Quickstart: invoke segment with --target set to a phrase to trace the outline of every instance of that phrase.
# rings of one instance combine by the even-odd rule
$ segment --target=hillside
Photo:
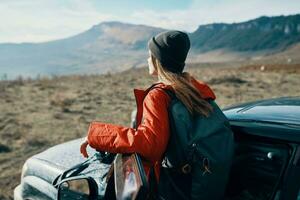
[[[146,63],[146,58],[147,54],[146,47],[147,42],[150,37],[164,30],[164,29],[140,25],[136,25],[117,22],[104,22],[94,26],[88,30],[75,36],[63,39],[40,43],[28,43],[14,44],[10,43],[4,44],[0,44],[0,77],[5,74],[10,78],[14,78],[21,74],[24,77],[36,77],[39,75],[50,75],[83,74],[90,74],[122,71],[134,67],[138,67],[142,64]]]
[[[300,42],[300,14],[296,15],[286,16],[268,17],[264,16],[259,18],[240,23],[227,24],[223,23],[218,23],[205,25],[201,25],[196,31],[190,34],[191,39],[194,49],[201,52],[205,52],[217,49],[225,49],[238,52],[245,51],[281,51],[293,44]]]
[[[46,75],[50,76],[55,75],[82,74],[99,74],[109,72],[117,72],[126,70],[132,68],[137,68],[145,65],[148,54],[147,51],[147,41],[153,36],[160,32],[166,30],[161,28],[117,22],[104,22],[92,27],[88,30],[71,37],[58,40],[40,43],[26,43],[16,44],[10,43],[0,44],[0,79],[12,79],[21,75],[24,77],[36,77]],[[226,62],[250,60],[254,57],[263,57],[270,54],[279,53],[286,50],[300,42],[300,14],[296,15],[272,17],[262,17],[245,22],[230,24],[219,23],[199,26],[197,30],[189,34],[192,42],[192,48],[189,56],[188,62]]]
[[[76,138],[82,137],[86,135],[89,123],[93,121],[99,121],[125,125],[129,125],[131,112],[135,105],[133,88],[145,88],[155,81],[144,68],[113,74],[81,76],[68,76],[30,80],[0,81],[0,199],[12,199],[12,192],[14,187],[19,184],[22,166],[27,158],[54,145]],[[242,102],[282,96],[300,96],[300,64],[286,65],[263,65],[252,65],[241,67],[234,64],[223,66],[212,64],[203,65],[194,64],[187,67],[196,78],[206,82],[212,87],[216,94],[218,103],[221,107]]]

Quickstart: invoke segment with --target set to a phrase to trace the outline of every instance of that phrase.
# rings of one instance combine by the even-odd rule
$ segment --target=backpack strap
[[[55,178],[52,183],[53,186],[57,188],[58,187],[60,182],[66,178],[78,175],[81,172],[89,166],[90,164],[91,163],[96,160],[100,160],[101,159],[98,153],[97,152],[92,156],[88,158],[88,159],[81,163],[77,164],[66,170]]]
[[[159,88],[161,89],[167,93],[171,99],[172,100],[177,98],[174,92],[168,89],[163,88]]]
[[[158,190],[158,183],[155,174],[153,165],[150,169],[149,180],[150,191],[148,192],[150,193],[147,199],[164,199],[159,195]],[[176,99],[175,93],[170,90],[163,88],[162,88],[157,85],[161,83],[156,83],[152,85],[147,89],[145,90],[146,94],[147,95],[151,90],[155,89],[159,89],[163,91],[168,94],[172,101],[175,97]],[[170,181],[172,181],[171,179]]]
[[[153,84],[148,88],[145,90],[146,96],[152,89],[157,88],[161,88],[156,86],[160,84],[161,83],[155,83]]]
[[[99,160],[101,162],[107,164],[111,163],[113,161],[114,157],[115,154],[98,151],[94,153],[94,155],[88,158],[88,159],[81,163],[77,164],[66,170],[59,175],[52,181],[52,185],[56,188],[58,187],[60,182],[67,178],[76,176],[79,174],[88,167],[89,167],[89,165],[95,161]]]
[[[170,168],[166,167],[168,168],[162,167],[164,168],[160,170],[164,170],[164,172],[168,181],[174,190],[179,196],[180,198],[184,200],[188,200],[189,198],[189,197],[185,195],[183,191],[179,188],[173,180],[168,170],[174,171],[172,170],[174,170],[184,174],[189,174],[191,171],[191,165],[188,163],[186,163],[186,164],[179,168],[180,169]],[[163,91],[168,94],[168,95],[171,99],[171,101],[176,100],[177,98],[174,92],[171,90],[165,88],[157,87],[155,85],[152,87],[150,87],[149,91],[153,89],[157,88]],[[153,184],[153,180],[155,180],[154,187],[157,190],[158,185],[155,179],[155,176],[154,178],[150,176],[150,180]],[[161,196],[159,195],[158,197],[160,198]],[[151,180],[152,178],[152,182]]]
[[[163,91],[168,94],[168,95],[171,99],[172,100],[177,98],[175,94],[172,90],[164,88],[158,87],[157,85],[161,83],[156,83],[152,85],[146,90],[147,94],[152,90],[157,88],[158,89],[162,90]]]
[[[193,146],[190,151],[187,160],[187,162],[181,164],[181,166],[177,168],[170,166],[166,160],[163,160],[163,162],[165,166],[165,168],[178,173],[188,174],[191,172],[192,168],[192,163],[195,151],[194,153],[195,147]],[[169,97],[171,98],[171,102],[178,99],[176,96],[175,92],[169,89],[158,87],[157,88],[157,84],[153,84],[147,91],[149,92],[154,89],[156,89],[156,88],[161,90],[168,94]],[[173,121],[172,115],[170,115],[170,110],[169,112],[169,116],[170,122]],[[170,125],[171,131],[175,129],[173,124],[170,123]]]

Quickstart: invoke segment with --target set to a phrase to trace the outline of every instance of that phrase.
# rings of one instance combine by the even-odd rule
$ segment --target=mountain
[[[227,49],[233,51],[278,51],[286,49],[287,47],[300,41],[300,14],[297,15],[269,17],[264,16],[259,18],[241,23],[228,24],[222,23],[218,23],[205,25],[201,25],[196,31],[190,34],[190,36],[193,46],[193,48],[199,52],[205,52],[218,49]]]
[[[84,74],[90,74],[121,71],[131,68],[139,67],[147,65],[147,41],[156,34],[166,30],[161,28],[142,25],[137,25],[112,21],[114,22],[104,22],[94,26],[86,31],[68,38],[53,41],[38,43],[22,43],[18,44],[10,43],[4,43],[0,44],[0,79],[9,78],[16,78],[18,75],[34,77],[41,75]],[[227,24],[223,23],[218,23],[199,26],[197,30],[189,34],[192,44],[192,48],[188,58],[188,62],[222,62],[236,60],[242,60],[267,54],[278,53],[300,42],[300,14],[296,15],[271,17],[263,17],[240,23]]]
[[[147,54],[146,47],[148,39],[165,29],[140,25],[136,25],[118,22],[105,22],[94,26],[90,29],[77,35],[64,39],[40,43],[26,43],[16,44],[10,43],[0,44],[0,79],[3,74],[9,78],[14,78],[19,75],[26,76],[35,77],[39,75],[83,74],[88,74],[110,72],[124,70],[142,65],[146,65]]]

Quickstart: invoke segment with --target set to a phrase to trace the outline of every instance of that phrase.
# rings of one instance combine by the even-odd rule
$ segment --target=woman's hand
[[[86,139],[81,145],[80,147],[80,151],[82,155],[86,158],[88,158],[88,154],[86,148],[87,150],[88,142]]]

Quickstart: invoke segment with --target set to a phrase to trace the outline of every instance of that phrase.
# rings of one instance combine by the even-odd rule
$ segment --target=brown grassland
[[[90,122],[94,120],[125,125],[129,125],[131,112],[135,105],[133,88],[145,88],[156,80],[149,76],[146,67],[114,74],[79,76],[65,76],[49,78],[41,78],[37,80],[26,80],[20,79],[12,81],[0,81],[0,199],[13,199],[13,189],[19,184],[22,166],[27,158],[52,146],[66,141],[85,136]],[[262,99],[285,96],[300,96],[300,63],[291,65],[252,65],[240,67],[201,67],[194,65],[187,70],[196,78],[208,83],[216,93],[218,104],[223,108],[228,105]]]

